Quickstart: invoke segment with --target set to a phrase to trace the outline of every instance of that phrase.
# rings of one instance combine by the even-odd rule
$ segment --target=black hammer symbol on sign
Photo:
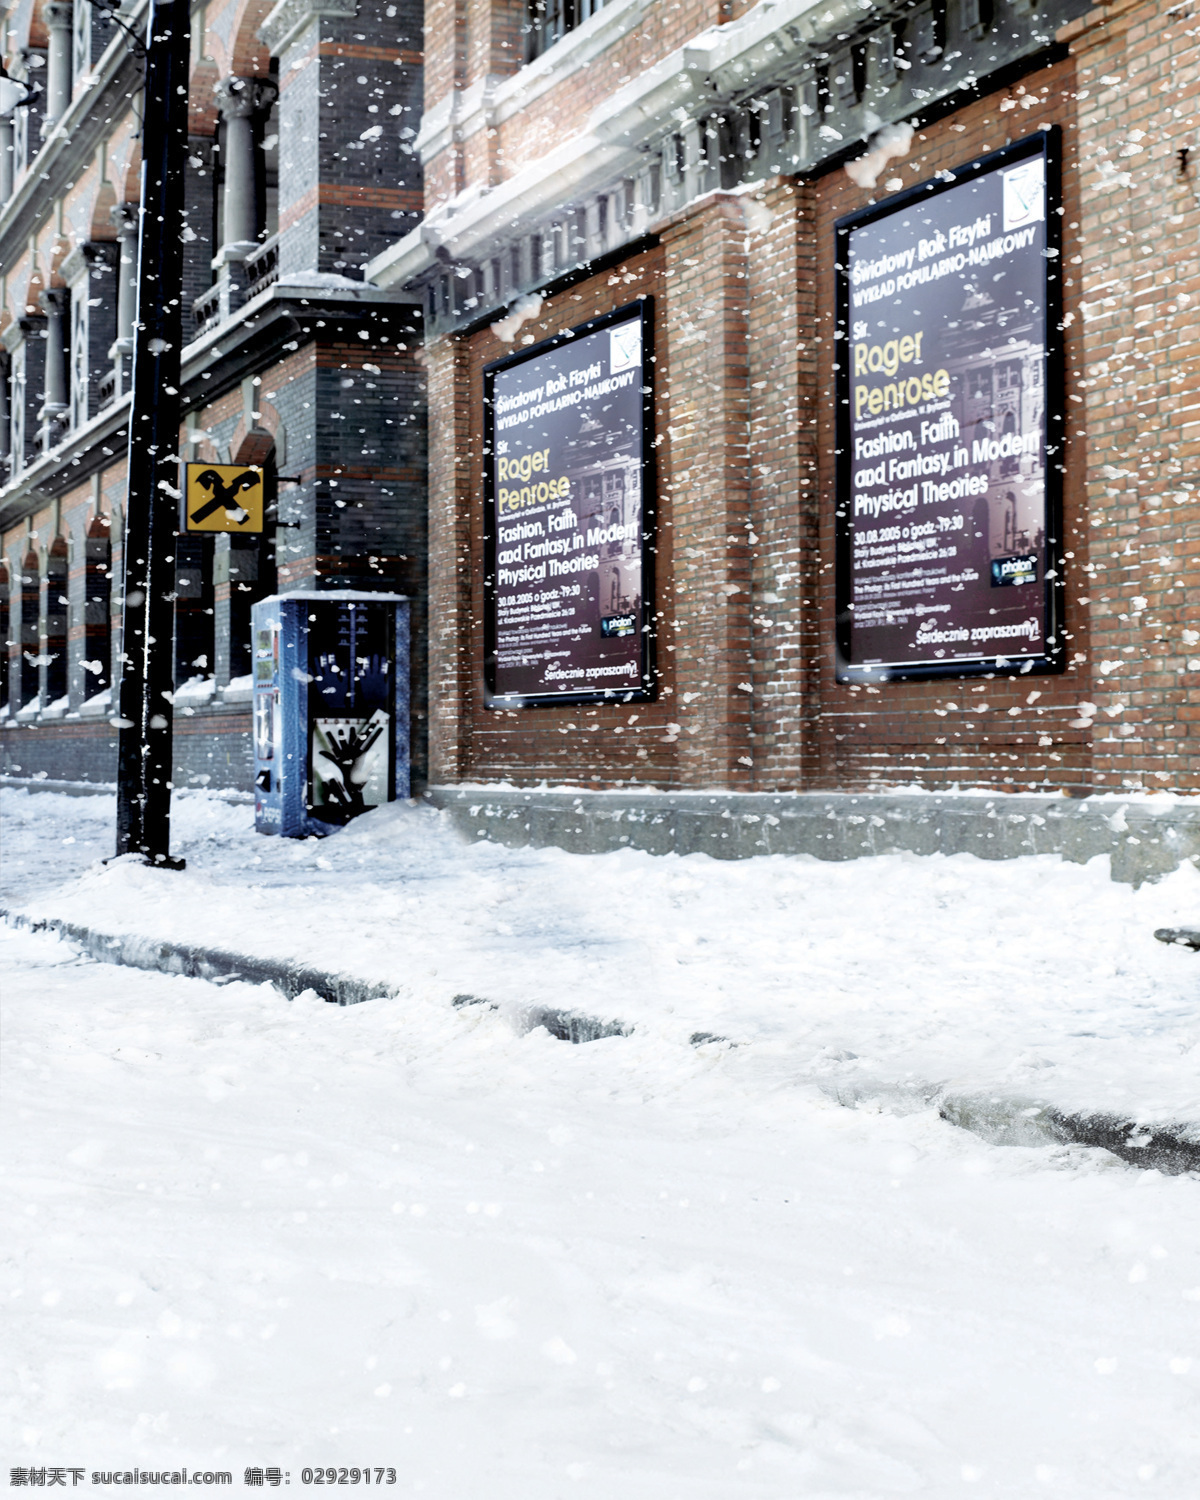
[[[232,531],[257,532],[262,530],[263,518],[262,470],[256,466],[187,464],[185,509],[188,531]]]

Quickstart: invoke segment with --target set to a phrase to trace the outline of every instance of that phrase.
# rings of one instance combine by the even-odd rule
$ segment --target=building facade
[[[417,4],[236,0],[194,8],[185,241],[184,460],[264,465],[268,524],[260,537],[177,536],[175,550],[176,784],[250,786],[250,605],[281,588],[395,589],[414,598],[413,745],[418,768],[424,759],[425,443],[421,307],[412,293],[366,283],[361,267],[422,216],[421,164],[413,149],[422,109],[421,13]],[[0,516],[7,657],[0,679],[3,769],[10,773],[110,782],[115,776],[114,681],[118,669],[122,535],[139,196],[139,63],[124,29],[88,0],[26,0],[5,15],[4,60],[11,77],[37,85],[35,98],[0,117],[0,401]],[[133,33],[145,27],[144,4],[120,11]]]
[[[1195,294],[1197,290],[1196,26],[1189,6],[1068,0],[945,0],[897,7],[791,0],[753,5],[622,0],[594,9],[490,0],[435,0],[427,16],[425,116],[417,141],[426,179],[426,219],[366,268],[373,282],[422,292],[430,389],[430,774],[433,782],[756,792],[977,787],[1004,791],[1196,790],[1200,669],[1193,601],[1197,555]],[[961,363],[961,419],[999,454],[980,471],[989,494],[981,566],[1017,569],[1046,542],[1046,513],[1026,501],[1039,472],[1056,474],[1062,505],[1047,571],[1058,575],[1054,670],[1030,672],[1002,659],[966,674],[840,678],[837,642],[838,382],[856,336],[837,321],[837,221],[922,185],[953,181],[980,160],[1042,132],[1060,144],[1061,196],[1052,201],[1054,330],[1063,343],[1055,389],[1047,390],[1045,352],[1010,338],[1003,359]],[[586,702],[502,704],[486,693],[488,451],[485,373],[494,363],[641,299],[653,304],[654,694]],[[1013,455],[1014,434],[1046,422],[1054,441]]]
[[[1086,0],[924,0],[918,4],[616,0],[602,6],[526,0],[433,0],[426,12],[363,0],[286,0],[197,10],[187,238],[193,335],[184,355],[188,415],[180,454],[267,462],[276,477],[275,533],[254,549],[182,540],[176,554],[177,780],[247,785],[247,603],[278,587],[348,584],[403,589],[416,599],[413,697],[419,782],[736,793],[974,787],[1006,791],[1195,790],[1200,776],[1200,624],[1191,615],[1197,556],[1195,296],[1200,292],[1196,31],[1189,7],[1139,0],[1091,9]],[[0,496],[10,648],[2,742],[8,771],[109,779],[122,479],[137,158],[136,65],[99,10],[25,1],[5,21],[9,72],[46,81],[36,103],[0,119],[7,479]],[[1055,610],[1052,660],[926,673],[848,671],[837,642],[848,621],[838,537],[847,459],[838,408],[860,336],[839,312],[839,224],[921,187],[965,181],[978,164],[1042,135],[1062,161],[1046,233],[1054,357],[1033,336],[1005,334],[1002,359],[967,341],[954,367],[954,424],[980,445],[976,570],[1004,585],[1035,555]],[[595,470],[593,511],[619,530],[643,524],[653,572],[643,599],[626,549],[600,551],[583,587],[615,616],[642,608],[652,643],[648,690],[519,703],[488,690],[495,615],[488,384],[514,355],[554,348],[632,306],[649,308],[646,457],[635,473],[619,454]],[[981,280],[962,307],[978,328],[1009,315]],[[1030,500],[1039,483],[1061,492],[1049,509]]]

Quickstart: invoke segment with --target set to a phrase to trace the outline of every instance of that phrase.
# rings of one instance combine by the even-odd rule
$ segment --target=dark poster
[[[1053,140],[1040,135],[838,224],[839,271],[837,551],[838,679],[850,681],[991,671],[1057,671],[1063,663],[1057,616],[1058,495],[1063,433],[1058,351],[1058,227]]]
[[[652,691],[649,640],[651,492],[652,450],[648,437],[651,307],[648,299],[492,366],[485,371],[485,659],[489,702],[497,706],[546,701],[644,698]]]

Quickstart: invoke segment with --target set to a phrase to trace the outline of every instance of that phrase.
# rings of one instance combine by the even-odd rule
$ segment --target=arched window
[[[90,698],[111,687],[111,596],[112,590],[111,563],[112,551],[109,519],[98,514],[89,525],[85,541],[84,698]]]
[[[57,704],[66,699],[68,692],[67,634],[68,630],[68,554],[65,538],[57,537],[52,544],[47,558],[46,573],[45,632],[44,654],[46,665],[46,706]]]
[[[215,672],[215,620],[213,574],[214,540],[213,535],[193,535],[177,539],[175,550],[175,684],[177,689],[198,678],[211,678]]]

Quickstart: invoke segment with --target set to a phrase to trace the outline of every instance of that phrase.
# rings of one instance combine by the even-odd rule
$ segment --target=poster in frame
[[[835,227],[837,297],[835,539],[837,681],[846,683],[977,675],[1054,673],[1064,669],[1061,515],[1066,423],[1063,390],[1059,139],[1052,127],[840,220]]]
[[[653,609],[655,518],[653,298],[647,297],[486,366],[484,376],[483,526],[485,704],[491,708],[647,700],[655,696]]]

